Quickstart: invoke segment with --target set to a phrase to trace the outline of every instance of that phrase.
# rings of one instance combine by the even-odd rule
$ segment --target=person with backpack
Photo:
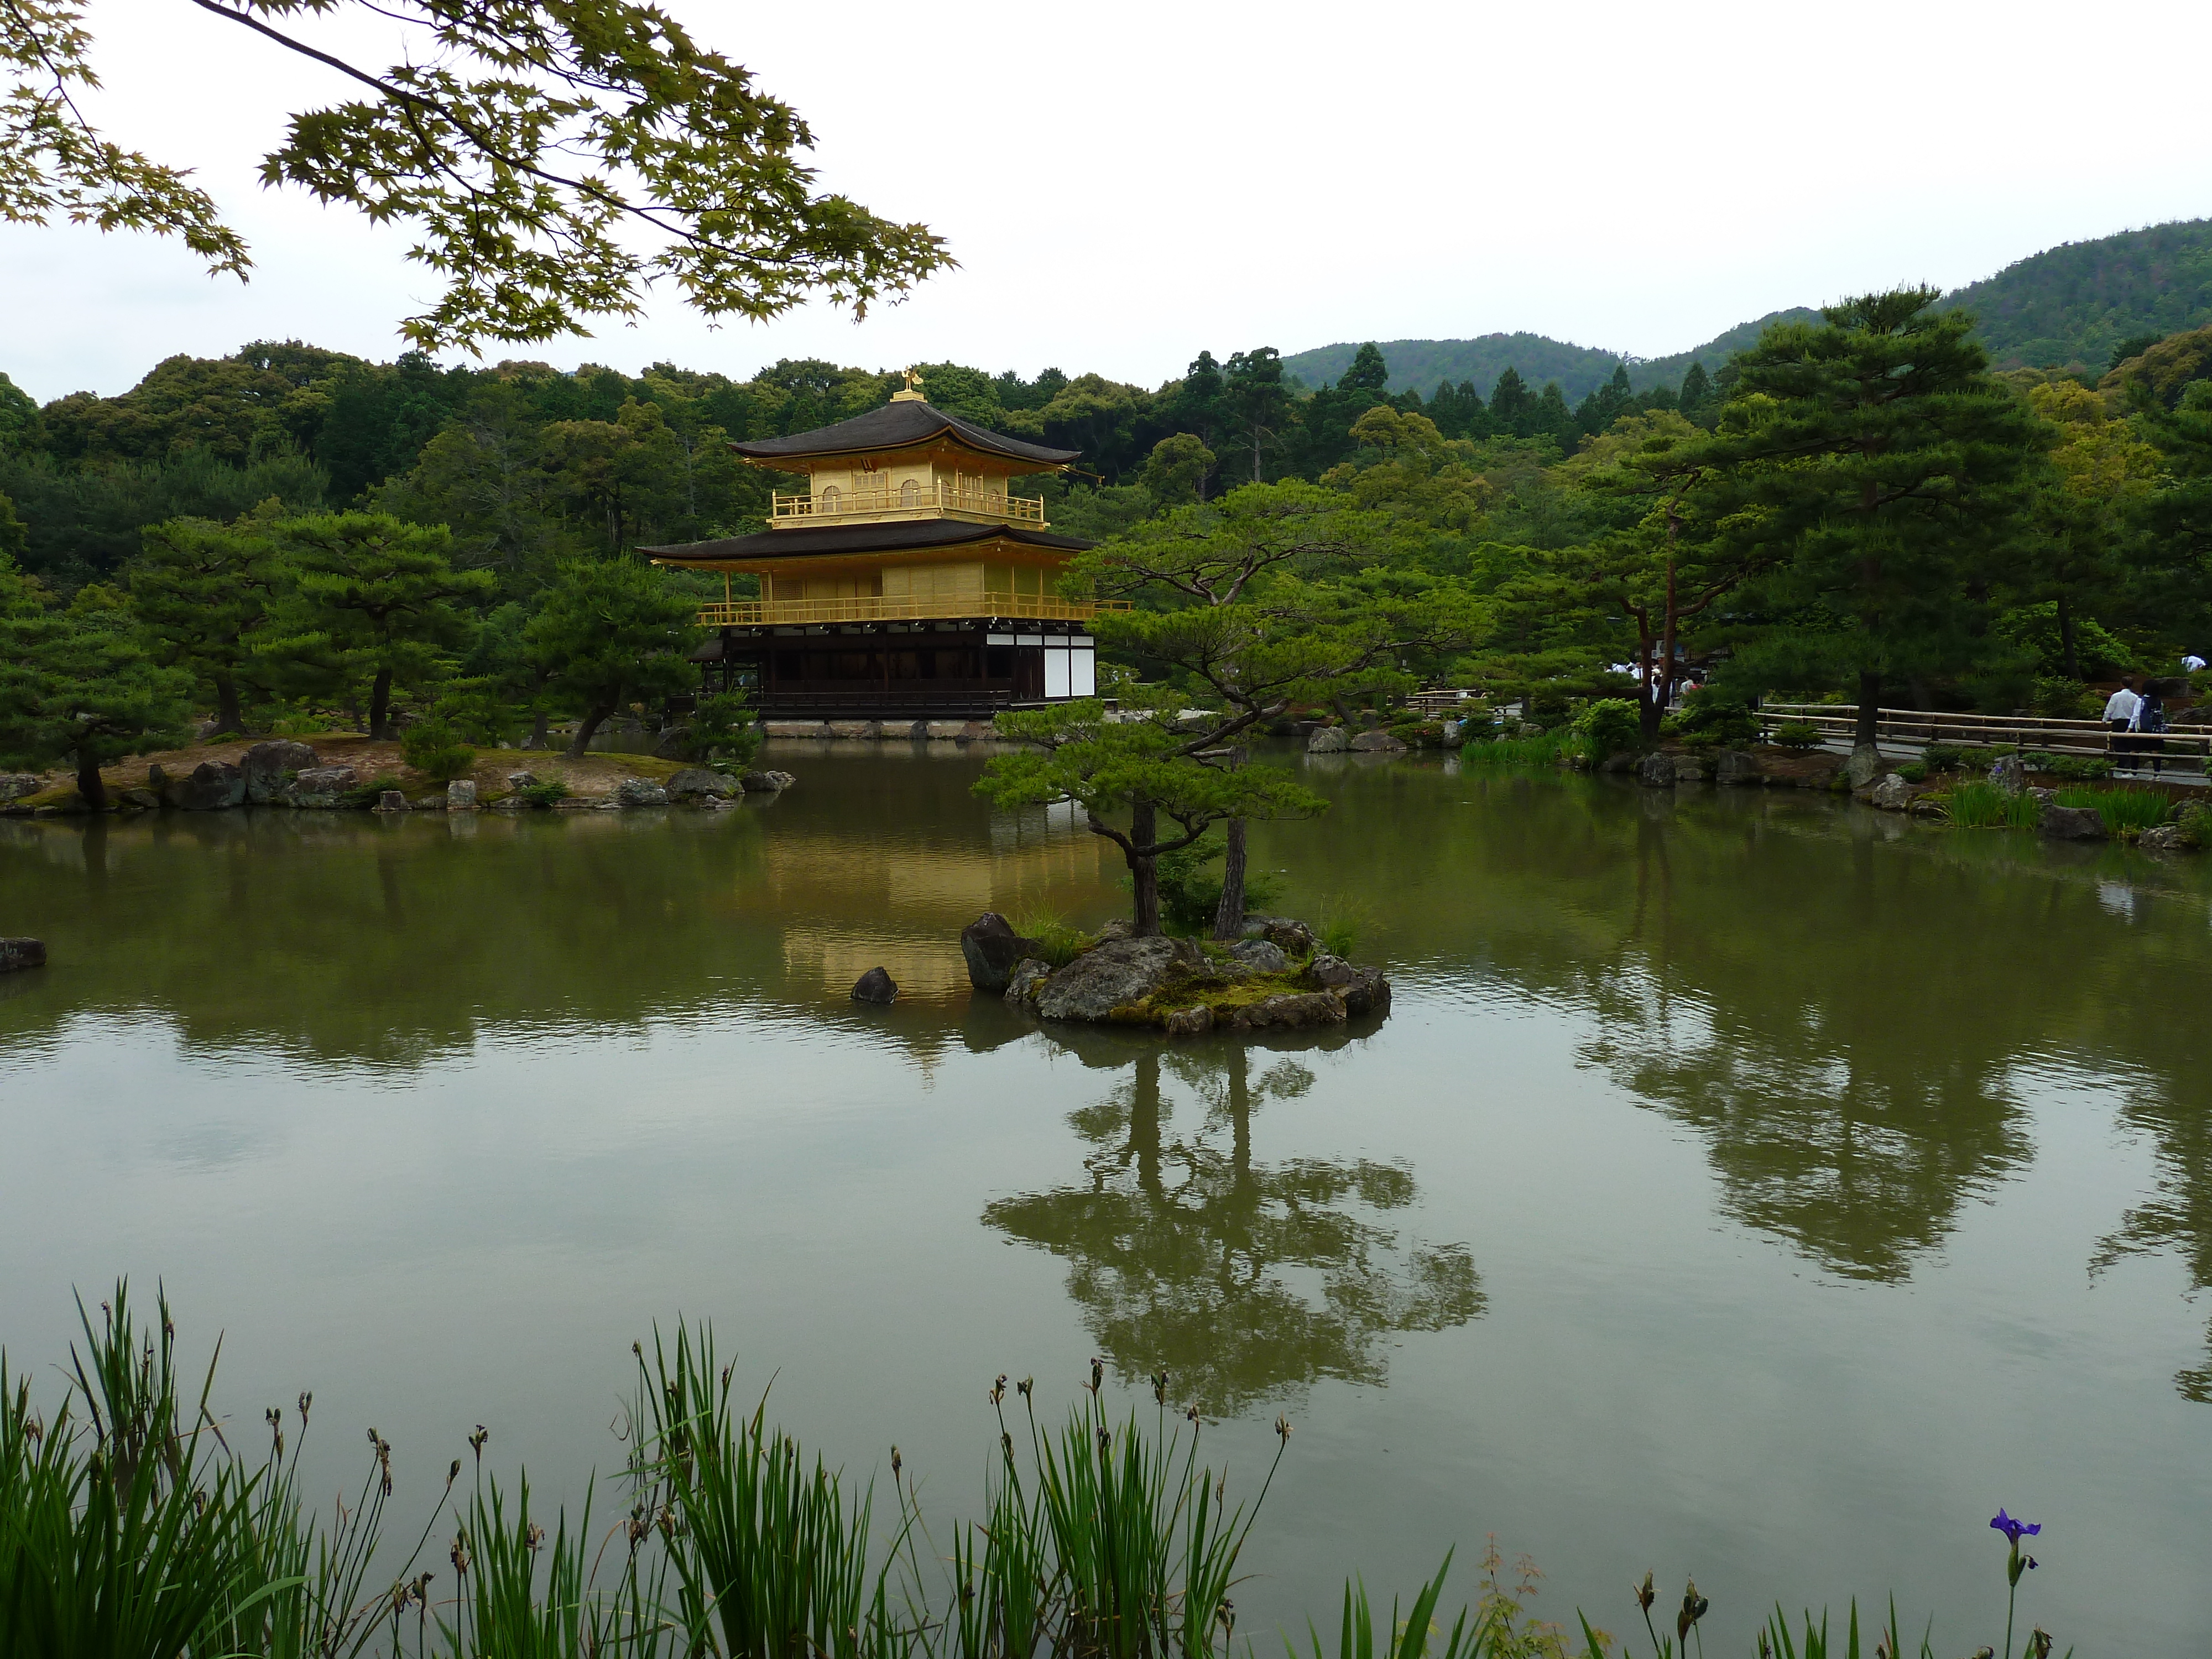
[[[2162,756],[2165,745],[2161,734],[2167,729],[2159,684],[2155,680],[2146,682],[2129,724],[2130,732],[2138,734],[2130,746],[2138,753],[2151,756],[2151,769],[2154,776],[2162,772]]]

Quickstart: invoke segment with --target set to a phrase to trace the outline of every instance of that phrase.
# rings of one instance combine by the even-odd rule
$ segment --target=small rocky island
[[[1322,949],[1308,925],[1291,918],[1248,915],[1239,940],[1228,942],[1159,936],[1134,938],[1128,921],[1110,922],[1057,966],[1046,959],[1041,942],[1023,938],[1002,915],[988,911],[963,932],[960,944],[975,989],[1003,994],[1009,1005],[1047,1019],[1152,1026],[1174,1035],[1342,1024],[1351,1018],[1388,1012],[1391,990],[1380,969],[1358,967]]]

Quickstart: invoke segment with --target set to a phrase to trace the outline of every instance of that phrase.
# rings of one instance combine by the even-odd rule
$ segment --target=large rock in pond
[[[44,787],[42,779],[36,774],[0,774],[0,803],[40,793]]]
[[[886,969],[878,966],[869,969],[856,983],[851,994],[851,1000],[878,1006],[888,1006],[896,1001],[899,988]]]
[[[1307,924],[1294,918],[1246,914],[1240,932],[1245,939],[1263,939],[1273,945],[1289,957],[1304,957],[1315,950],[1315,937]]]
[[[2101,841],[2109,839],[2109,833],[2101,816],[2094,809],[2063,806],[2050,801],[2042,806],[2039,828],[2047,840]]]
[[[2154,826],[2142,831],[2137,845],[2142,851],[2172,853],[2190,849],[2192,844],[2185,838],[2184,830],[2179,824],[2167,823]]]
[[[293,780],[286,776],[319,766],[319,757],[309,745],[292,740],[270,740],[253,744],[242,754],[238,765],[244,775],[247,801],[259,805],[288,800]]]
[[[1388,1010],[1391,994],[1388,980],[1378,968],[1361,968],[1333,955],[1323,953],[1316,956],[1310,970],[1313,978],[1340,999],[1347,1013],[1355,1016]]]
[[[745,773],[739,781],[744,793],[779,793],[797,782],[795,775],[785,771],[769,769]]]
[[[1024,958],[1017,964],[1012,973],[1004,994],[1006,1003],[1017,1007],[1029,1007],[1035,1003],[1042,988],[1051,976],[1052,969],[1047,963],[1036,958]]]
[[[1990,766],[1988,772],[1988,781],[2009,793],[2018,795],[2026,788],[2024,763],[2017,754],[2000,756]]]
[[[1038,996],[1037,1011],[1047,1018],[1105,1021],[1120,1010],[1144,1002],[1170,984],[1206,969],[1205,956],[1194,940],[1154,937],[1108,941],[1054,973]]]
[[[46,965],[47,960],[46,947],[41,940],[26,937],[0,938],[0,974]]]
[[[1870,786],[1887,771],[1887,763],[1875,744],[1864,744],[1856,746],[1843,769],[1843,775],[1850,788],[1856,790]]]
[[[962,931],[959,942],[974,989],[990,992],[1006,991],[1018,964],[1038,955],[1040,948],[1036,941],[1020,936],[1002,915],[987,911]]]
[[[447,786],[446,805],[447,811],[467,812],[478,810],[477,787],[472,779],[451,780]]]
[[[334,810],[343,805],[343,796],[358,786],[359,779],[356,769],[345,766],[315,767],[301,769],[292,780],[289,798],[294,807],[313,810]]]
[[[1364,731],[1350,740],[1349,748],[1352,751],[1367,753],[1404,753],[1408,747],[1402,740],[1388,731]]]
[[[670,800],[695,799],[706,797],[725,799],[740,792],[741,786],[726,775],[706,768],[688,768],[673,775],[664,787]]]
[[[174,809],[199,811],[222,810],[243,805],[246,798],[246,778],[240,768],[226,763],[203,762],[185,777],[163,776],[157,787],[164,805]]]
[[[1347,750],[1350,741],[1345,729],[1340,726],[1323,726],[1316,729],[1310,735],[1306,746],[1308,753],[1340,753]]]
[[[1655,752],[1644,757],[1638,766],[1638,781],[1648,787],[1672,787],[1676,778],[1676,764],[1673,757],[1664,753]]]
[[[1328,991],[1279,994],[1237,1011],[1231,1023],[1233,1030],[1250,1030],[1345,1024],[1348,1007],[1341,998]]]
[[[1911,785],[1899,774],[1893,772],[1887,775],[1875,788],[1869,797],[1869,804],[1879,809],[1887,811],[1906,811],[1911,805],[1912,798]]]
[[[1756,757],[1747,751],[1736,750],[1723,750],[1714,756],[1713,781],[1719,785],[1755,785],[1763,782],[1764,776]]]
[[[1283,948],[1264,937],[1241,940],[1229,948],[1231,957],[1252,972],[1266,975],[1282,974],[1288,968],[1288,961]]]
[[[666,805],[670,798],[665,788],[646,779],[632,777],[623,779],[617,785],[612,799],[615,804],[623,807],[638,807]]]

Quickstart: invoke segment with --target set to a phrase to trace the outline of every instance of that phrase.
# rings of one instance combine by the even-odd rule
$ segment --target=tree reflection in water
[[[2174,1250],[2185,1262],[2191,1294],[2212,1287],[2212,1104],[2205,1101],[2199,1088],[2185,1103],[2160,1090],[2130,1100],[2121,1114],[2127,1125],[2154,1138],[2160,1175],[2155,1195],[2125,1213],[2118,1228],[2102,1240],[2091,1264],[2092,1274],[2100,1273],[2125,1256]],[[2176,1374],[2176,1388],[2191,1401],[2212,1404],[2212,1324],[2207,1324],[2207,1362]]]
[[[1220,1416],[1323,1378],[1378,1383],[1386,1376],[1385,1340],[1401,1332],[1443,1330],[1480,1316],[1486,1306],[1479,1276],[1464,1245],[1422,1243],[1390,1222],[1413,1207],[1418,1190],[1411,1172],[1397,1164],[1304,1158],[1255,1162],[1252,1119],[1264,1104],[1304,1095],[1314,1075],[1291,1058],[1278,1058],[1255,1079],[1255,1054],[1242,1043],[1138,1050],[1128,1082],[1069,1118],[1088,1148],[1084,1184],[992,1202],[984,1223],[1069,1261],[1069,1289],[1098,1346],[1126,1378],[1168,1367],[1176,1398]],[[1184,1086],[1192,1097],[1182,1123],[1163,1077]]]

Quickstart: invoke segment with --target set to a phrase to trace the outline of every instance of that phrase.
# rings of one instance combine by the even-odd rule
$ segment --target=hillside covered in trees
[[[1943,297],[1942,306],[1969,310],[1978,318],[1978,334],[1997,367],[2101,371],[2142,349],[2150,340],[2212,323],[2212,219],[2162,224],[2045,250]],[[1682,354],[1646,360],[1526,333],[1488,335],[1468,340],[1396,340],[1380,343],[1393,368],[1389,391],[1431,392],[1437,385],[1471,380],[1486,386],[1509,364],[1537,382],[1557,379],[1568,398],[1578,399],[1606,383],[1624,363],[1638,389],[1678,381],[1693,361],[1715,372],[1735,352],[1749,349],[1772,324],[1813,319],[1815,311],[1798,307],[1746,322]],[[1295,352],[1284,359],[1286,371],[1310,386],[1334,379],[1347,368],[1358,346],[1345,343]]]
[[[1850,301],[1810,322],[1781,321],[1719,369],[1637,392],[1624,368],[1577,402],[1508,367],[1493,381],[1391,394],[1386,353],[1368,343],[1333,382],[1302,393],[1270,348],[1197,356],[1184,375],[1153,390],[1051,369],[1032,380],[949,363],[923,368],[927,397],[950,412],[1081,453],[1080,471],[1041,482],[1054,527],[1103,543],[1100,569],[1214,548],[1256,562],[1249,631],[1296,662],[1354,637],[1393,640],[1385,681],[1473,683],[1527,699],[1635,696],[1650,732],[1687,664],[1718,671],[1711,696],[1779,690],[1878,705],[2094,713],[2090,683],[2127,672],[2172,677],[2183,651],[2212,648],[2212,326],[2154,341],[2101,375],[1993,368],[1971,316],[1915,289]],[[74,754],[81,780],[110,759],[164,746],[210,711],[222,730],[300,730],[338,719],[377,735],[484,743],[573,714],[580,744],[611,714],[696,685],[694,579],[652,568],[630,550],[753,528],[778,477],[737,463],[728,441],[800,431],[882,405],[901,377],[819,362],[785,362],[747,380],[682,368],[442,368],[419,355],[380,364],[301,344],[258,343],[222,360],[169,358],[119,398],[73,395],[40,407],[0,380],[0,764],[43,764]],[[1100,637],[1169,696],[1207,695],[1181,657],[1172,583]],[[1883,489],[1857,480],[1869,434],[1880,436]]]

